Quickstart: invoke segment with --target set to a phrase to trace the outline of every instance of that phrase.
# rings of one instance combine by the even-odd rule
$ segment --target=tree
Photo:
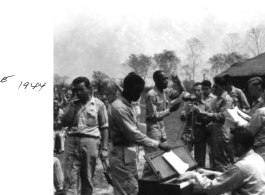
[[[176,55],[174,51],[168,50],[163,50],[163,52],[154,55],[154,59],[156,63],[156,65],[159,69],[164,71],[167,75],[174,74],[176,71],[177,73],[178,66],[180,62],[180,60]]]
[[[224,41],[223,39],[225,49],[227,53],[231,53],[235,52],[238,53],[242,53],[244,46],[243,47],[243,42],[239,34],[237,33],[229,33],[231,34],[227,34],[227,35],[224,39]]]
[[[265,51],[265,26],[263,25],[259,25],[258,27],[252,28],[248,31],[247,32],[246,39],[246,43],[248,51],[254,56],[256,56],[260,54]]]
[[[196,38],[191,38],[193,39],[188,39],[186,42],[186,56],[188,63],[188,67],[189,65],[192,74],[192,78],[194,81],[195,73],[195,72],[198,66],[200,65],[201,61],[201,55],[204,49],[204,45],[203,44],[200,40]]]
[[[97,89],[98,93],[98,94],[102,95],[102,91],[104,87],[105,84],[106,86],[106,83],[109,78],[109,76],[104,73],[100,71],[93,71],[92,80],[93,78],[92,83],[93,87],[95,87]]]
[[[238,62],[242,62],[246,60],[246,58],[242,55],[239,54],[235,52],[228,54],[216,54],[211,57],[208,62],[209,63],[211,64],[211,71],[213,76],[214,76],[220,73],[225,70],[233,64]]]
[[[130,58],[123,64],[123,66],[128,67],[133,71],[140,76],[145,80],[146,77],[149,69],[152,64],[152,57],[147,56],[147,55],[142,54],[138,55],[132,54],[128,57]]]
[[[184,72],[184,74],[186,78],[186,80],[189,80],[189,82],[192,78],[192,71],[191,67],[187,64],[188,65],[185,65],[181,67]]]
[[[59,76],[58,74],[54,74],[54,84],[56,85],[65,84],[65,81],[70,78],[67,76]]]
[[[70,78],[67,76],[59,76],[59,75],[55,73],[54,76],[54,87],[56,91],[56,93],[63,93],[64,90],[70,89],[70,85],[66,83],[66,80]]]

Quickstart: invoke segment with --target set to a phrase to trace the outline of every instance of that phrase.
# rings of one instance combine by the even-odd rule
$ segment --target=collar
[[[95,99],[92,95],[90,101],[87,102],[87,104],[90,104],[95,105]]]
[[[252,106],[253,106],[263,101],[262,97],[259,97],[258,99],[252,102]]]
[[[216,98],[218,99],[222,98],[225,99],[228,93],[226,92],[228,91],[224,91],[222,95],[219,97]]]
[[[167,88],[163,90],[163,92],[162,94],[158,89],[156,85],[153,87],[153,90],[157,93],[161,95],[164,93],[164,90],[168,89]]]
[[[78,105],[79,106],[77,107],[84,108],[91,105],[95,105],[95,98],[92,96],[90,100],[84,105],[83,106],[80,102]]]
[[[254,149],[250,149],[249,151],[237,159],[237,162],[241,160],[247,156],[252,155],[250,154],[256,153],[252,150]]]
[[[202,98],[200,99],[205,100],[215,97],[214,96],[211,92],[208,96],[209,97],[204,97],[203,93],[202,96]]]
[[[119,99],[126,105],[130,107],[132,107],[132,105],[127,101],[129,100],[125,99],[121,94],[118,98]]]
[[[235,93],[235,88],[236,87],[232,86],[232,89],[230,93],[232,92]]]

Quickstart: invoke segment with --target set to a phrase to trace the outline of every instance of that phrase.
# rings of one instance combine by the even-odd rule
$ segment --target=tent
[[[230,75],[234,86],[239,88],[243,90],[247,97],[250,101],[251,102],[247,89],[247,83],[250,78],[258,76],[262,78],[265,82],[265,53],[263,53],[253,58],[247,60],[243,62],[236,63],[232,65],[226,70],[216,76],[217,77],[225,76],[226,75]]]

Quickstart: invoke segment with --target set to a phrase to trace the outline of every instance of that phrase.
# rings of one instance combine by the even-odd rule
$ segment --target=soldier
[[[219,171],[225,171],[233,163],[233,159],[229,145],[228,147],[230,129],[224,127],[225,117],[225,112],[227,108],[232,108],[233,104],[233,100],[228,94],[225,88],[227,84],[225,79],[217,77],[218,78],[214,78],[214,82],[213,91],[217,97],[212,100],[211,105],[211,111],[205,111],[197,110],[202,117],[207,117],[211,120],[211,124],[208,125],[209,130],[211,133],[211,144],[210,142],[211,150],[211,154],[210,158],[214,168]]]
[[[229,75],[227,75],[223,78],[225,78],[227,82],[226,88],[225,88],[228,93],[233,100],[233,104],[234,108],[236,106],[241,110],[246,113],[248,113],[250,108],[248,101],[243,91],[240,89],[233,86],[232,83],[231,79]]]
[[[74,95],[67,106],[61,120],[63,126],[68,127],[67,132],[67,138],[66,140],[63,164],[64,172],[64,188],[67,195],[78,195],[78,186],[79,176],[81,179],[81,195],[88,195],[93,193],[93,178],[95,173],[96,161],[99,155],[103,161],[108,157],[108,121],[106,108],[103,102],[92,96],[90,85],[90,81],[85,77],[78,77],[72,81]],[[99,141],[101,137],[102,142]]]
[[[253,99],[251,106],[250,112],[249,115],[252,116],[255,112],[257,109],[261,108],[263,104],[262,95],[262,79],[259,77],[254,77],[250,79],[249,78],[248,85],[248,90],[252,99]]]
[[[254,139],[253,134],[248,130],[244,128],[240,127],[231,131],[229,143],[234,156],[239,159],[235,164],[228,168],[228,170],[222,173],[222,172],[213,171],[202,169],[197,170],[197,172],[193,171],[189,171],[181,175],[178,179],[180,181],[188,179],[191,184],[192,182],[194,192],[209,194],[213,194],[218,195],[232,192],[232,195],[265,195],[265,164],[262,158],[252,150]],[[215,178],[210,180],[208,177]]]
[[[210,110],[209,105],[205,102],[208,102],[202,100],[203,96],[202,87],[202,83],[198,82],[197,82],[193,84],[193,89],[195,97],[191,103],[191,101],[187,102],[184,111],[182,111],[181,116],[181,120],[186,120],[186,123],[183,136],[184,143],[186,143],[186,147],[191,151],[192,151],[192,147],[194,144],[194,156],[196,161],[200,167],[205,167],[206,151],[207,139],[207,135],[206,126],[208,125],[209,121],[208,117],[203,117],[196,112],[193,112],[193,107],[195,108],[194,110],[198,109],[202,111],[208,111]]]
[[[170,105],[169,99],[176,98],[180,95],[183,90],[183,88],[179,80],[178,81],[179,89],[182,89],[179,92],[175,90],[168,88],[168,78],[164,71],[159,70],[154,72],[153,77],[154,83],[155,81],[155,86],[147,93],[146,98],[146,126],[147,136],[152,139],[163,142],[167,142],[166,136],[165,127],[163,119],[171,114],[169,113],[175,112],[179,108],[179,104],[174,105]],[[149,176],[153,174],[147,163],[145,163],[143,174],[143,178]],[[158,149],[150,147],[145,147],[144,149],[146,154],[153,152]]]
[[[147,146],[155,148],[159,148],[166,151],[170,150],[169,146],[165,142],[161,143],[159,141],[148,138],[147,136],[141,133],[137,126],[137,121],[135,113],[131,104],[133,101],[137,101],[140,97],[140,95],[143,91],[145,82],[141,77],[136,74],[132,72],[124,78],[124,88],[121,94],[111,105],[109,116],[109,123],[112,134],[112,140],[113,146],[110,152],[109,157],[111,171],[112,175],[114,191],[114,195],[136,195],[138,192],[138,181],[137,183],[138,175],[136,161],[136,145]]]
[[[258,109],[257,109],[251,118],[249,122],[246,126],[247,129],[251,130],[251,131],[253,134],[255,139],[254,146],[254,151],[262,156],[265,161],[265,106],[264,99],[265,101],[265,86],[263,82],[262,86],[262,89],[263,93],[261,97],[262,97],[262,102],[259,107],[262,107]]]

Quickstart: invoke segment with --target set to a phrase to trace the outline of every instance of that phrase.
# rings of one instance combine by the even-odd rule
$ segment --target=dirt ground
[[[181,122],[179,118],[181,109],[183,108],[180,108],[177,112],[173,113],[166,118],[165,119],[166,132],[167,136],[168,142],[171,146],[175,145],[179,145],[183,143],[180,139],[183,127],[183,122]],[[108,184],[103,174],[103,169],[100,160],[98,159],[96,168],[96,172],[94,180],[94,195],[112,195],[113,193],[113,188],[109,185]],[[138,168],[138,172],[139,178],[141,178],[143,169],[143,167],[145,160],[143,156],[144,154],[143,150],[141,147],[140,154],[140,162]],[[145,107],[146,106],[142,105],[141,113],[140,122],[144,122],[145,111]],[[57,156],[60,160],[62,163],[62,156],[64,155],[61,155]]]

